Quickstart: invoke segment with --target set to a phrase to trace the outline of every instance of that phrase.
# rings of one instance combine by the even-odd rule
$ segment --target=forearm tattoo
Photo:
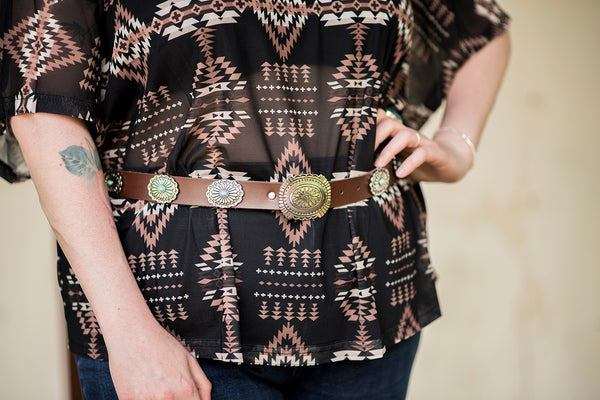
[[[91,181],[101,169],[101,165],[99,157],[95,147],[88,141],[85,141],[88,147],[87,149],[81,146],[70,146],[59,153],[61,156],[65,166],[68,171],[77,176],[83,177]]]

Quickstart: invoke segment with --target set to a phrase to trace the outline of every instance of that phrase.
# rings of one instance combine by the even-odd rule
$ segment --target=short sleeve
[[[9,117],[19,114],[41,112],[65,115],[91,121],[96,118],[99,106],[100,54],[100,18],[102,9],[101,0],[59,0],[51,1],[23,0],[6,0],[0,8],[0,87],[2,111],[0,118],[0,176],[11,182],[28,179],[28,171],[24,163],[17,143],[10,131]]]
[[[404,121],[414,128],[420,127],[445,99],[456,72],[469,57],[481,49],[492,39],[508,29],[509,17],[493,0],[420,0],[412,2],[414,20],[412,42],[405,62],[399,70],[387,93],[388,106],[395,108],[402,116]]]

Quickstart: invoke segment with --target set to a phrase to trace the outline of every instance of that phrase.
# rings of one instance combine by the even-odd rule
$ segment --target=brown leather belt
[[[322,217],[328,209],[348,205],[381,194],[397,181],[391,162],[386,167],[375,169],[367,173],[350,178],[328,181],[321,175],[306,174],[289,177],[284,183],[270,182],[244,181],[208,179],[150,174],[135,172],[110,170],[105,172],[105,181],[111,194],[119,197],[149,201],[166,204],[227,208],[231,207],[262,210],[281,210],[287,218],[303,220]]]

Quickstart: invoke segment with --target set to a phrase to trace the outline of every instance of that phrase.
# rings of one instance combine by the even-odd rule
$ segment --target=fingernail
[[[397,177],[402,178],[403,178],[406,171],[404,168],[400,167],[397,171],[396,173]]]

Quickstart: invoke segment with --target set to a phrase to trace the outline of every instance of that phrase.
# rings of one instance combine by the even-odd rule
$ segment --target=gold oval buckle
[[[322,217],[329,209],[331,202],[331,185],[323,175],[309,174],[302,174],[304,175],[292,176],[286,179],[281,186],[279,194],[279,207],[284,216],[289,219],[300,220],[309,220]]]
[[[168,204],[175,200],[179,192],[178,185],[176,181],[169,176],[165,175],[154,175],[150,180],[147,186],[148,192],[151,199],[157,203],[162,204]]]

